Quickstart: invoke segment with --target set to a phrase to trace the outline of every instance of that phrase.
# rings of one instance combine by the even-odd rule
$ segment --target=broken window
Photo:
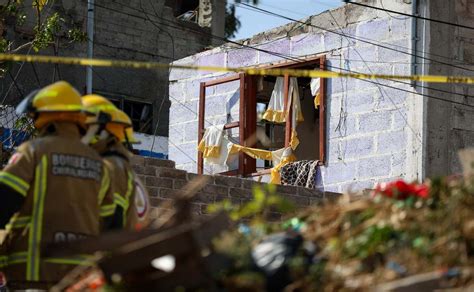
[[[223,120],[221,125],[232,142],[243,146],[272,151],[291,146],[297,139],[300,143],[293,153],[299,160],[318,160],[324,163],[325,159],[326,145],[325,80],[321,78],[316,79],[299,77],[251,76],[241,73],[201,83],[199,110],[198,141],[202,139],[205,129],[212,125],[205,119],[208,117],[206,109],[211,98],[221,98],[220,103],[228,105],[235,102],[224,96],[215,95],[215,92],[226,92],[217,88],[233,82],[237,85],[236,92],[239,106],[238,111],[229,111],[227,119]],[[239,153],[236,168],[223,173],[229,175],[256,176],[270,173],[269,169],[275,166],[271,160],[265,159],[255,159],[243,153]],[[324,70],[325,57],[320,57],[309,61],[291,64],[287,63],[271,67],[315,70]],[[201,151],[199,152],[198,161],[198,173],[204,173],[205,165]],[[231,132],[233,128],[239,130]]]
[[[134,131],[147,134],[153,134],[152,122],[153,124],[152,103],[145,102],[130,98],[120,97],[103,94],[103,96],[107,97],[112,103],[127,114],[130,118],[132,122]]]

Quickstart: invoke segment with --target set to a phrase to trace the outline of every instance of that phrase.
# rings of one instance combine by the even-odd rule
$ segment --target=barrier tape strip
[[[222,72],[227,72],[246,73],[250,75],[282,76],[287,75],[294,77],[327,78],[342,78],[373,79],[385,79],[406,80],[424,82],[441,83],[474,84],[474,76],[452,76],[430,75],[397,75],[375,74],[353,73],[344,73],[328,71],[295,69],[285,69],[277,68],[273,69],[261,68],[237,68],[210,66],[202,66],[182,65],[152,62],[102,59],[94,59],[71,57],[67,57],[36,55],[4,54],[0,54],[0,61],[34,62],[43,63],[103,67],[117,67],[139,69],[167,69],[172,68],[177,69]]]

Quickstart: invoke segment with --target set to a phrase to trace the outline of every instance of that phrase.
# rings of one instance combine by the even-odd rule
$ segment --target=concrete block
[[[391,160],[390,156],[380,156],[378,157],[368,158],[359,160],[358,173],[359,178],[366,179],[378,177],[389,176],[391,172]]]
[[[342,31],[338,29],[334,30],[337,33],[327,32],[324,35],[324,50],[327,51],[338,49],[346,47],[355,45],[355,40],[350,37],[355,35],[355,29],[352,27],[347,27],[342,30]]]
[[[284,55],[288,55],[291,53],[290,50],[290,40],[286,39],[281,39],[283,40],[273,41],[267,44],[262,45],[257,48],[274,53],[282,54]],[[276,54],[271,54],[259,51],[259,62],[260,64],[267,63],[284,60],[284,58],[277,56],[274,55]]]
[[[400,153],[394,154],[392,156],[392,174],[390,175],[397,177],[403,177],[406,175],[407,171],[406,167],[407,157],[406,153],[405,151]]]
[[[291,45],[291,55],[301,56],[315,54],[319,53],[324,51],[324,42],[323,35],[319,34],[302,34],[293,37],[290,39]]]
[[[169,159],[175,161],[176,165],[180,165],[184,164],[193,163],[195,164],[197,160],[197,143],[187,143],[183,144],[179,144],[171,146],[170,145],[169,152]]]
[[[201,56],[198,57],[197,64],[199,66],[208,66],[225,67],[226,59],[226,54],[224,53],[215,53],[217,54],[212,54]]]
[[[384,87],[380,95],[378,95],[378,100],[376,101],[375,108],[378,109],[384,109],[388,108],[391,109],[395,108],[395,106],[399,107],[404,104],[408,97],[410,93],[397,89]],[[405,85],[396,84],[392,86],[400,86],[400,89],[404,89],[405,91]]]
[[[345,140],[341,141],[341,152],[344,159],[350,159],[357,158],[370,155],[375,152],[374,138],[371,136],[368,137],[364,137]]]
[[[175,99],[180,101],[184,101],[185,99],[185,92],[183,89],[183,87],[185,83],[179,82],[171,82],[169,85],[169,95]]]
[[[221,115],[225,115],[226,111],[226,106],[227,96],[225,95],[217,95],[219,96],[215,96],[208,98],[206,98],[205,108],[205,112],[206,118],[207,119],[212,116]]]
[[[395,130],[405,129],[407,127],[408,123],[408,116],[406,108],[399,108],[399,110],[393,110],[393,120],[394,118],[392,129]]]
[[[345,93],[352,90],[359,89],[361,88],[357,86],[357,79],[353,78],[332,78],[334,79],[329,79],[327,83],[328,93],[331,97],[332,94],[342,93]],[[344,70],[340,70],[336,68],[331,68],[330,71],[341,72],[345,72]],[[333,63],[335,67],[340,67],[340,65],[339,64],[335,62],[329,62],[331,67]],[[345,69],[347,68],[342,68]]]
[[[399,62],[401,61],[410,62],[411,58],[410,43],[408,38],[400,40],[394,41],[383,45],[389,48],[378,47],[378,60],[384,62]]]
[[[329,127],[329,133],[328,137],[329,139],[350,137],[358,132],[357,127],[358,125],[356,116],[349,116],[343,112],[342,114],[330,118]]]
[[[378,90],[365,90],[363,91],[354,91],[347,94],[347,98],[345,99],[346,109],[349,114],[353,114],[357,113],[370,111],[373,110],[373,105],[375,100],[379,94]]]
[[[240,90],[240,80],[235,80],[237,81],[228,82],[214,86],[215,88],[215,94],[232,93],[236,92],[236,91]]]
[[[373,189],[375,185],[375,180],[360,180],[353,182],[341,185],[341,191],[345,193],[357,193],[364,190],[369,189]]]
[[[185,131],[184,124],[176,124],[174,125],[170,125],[169,128],[169,141],[172,143],[176,144],[180,144],[185,142],[184,136],[185,134],[184,129]]]
[[[179,125],[184,127],[184,141],[186,142],[190,142],[194,141],[198,142],[198,122],[196,121],[191,121],[193,122],[182,124]]]
[[[403,64],[393,64],[392,66],[393,70],[393,74],[396,75],[410,75],[411,73],[411,65],[407,63]]]
[[[227,66],[230,67],[243,67],[247,66],[254,65],[257,63],[257,51],[256,51],[252,49],[235,49],[233,50],[228,52],[227,59]]]
[[[372,62],[377,61],[377,46],[371,45],[370,45],[366,47],[351,47],[344,52],[344,59],[351,61],[349,62],[354,62],[355,67],[353,68],[357,68],[365,66],[364,62]]]
[[[171,104],[170,111],[170,123],[173,124],[185,122],[191,120],[189,119],[196,120],[197,120],[198,114],[198,106],[197,108],[198,102],[196,101],[191,101],[187,102],[174,102]]]
[[[140,175],[155,176],[156,174],[156,168],[151,166],[145,166],[132,164],[132,167],[136,174]]]
[[[383,154],[404,151],[407,147],[407,137],[406,132],[402,130],[402,131],[383,133],[377,135],[377,154]]]
[[[341,150],[340,149],[340,140],[338,139],[330,139],[328,142],[328,153],[327,160],[330,164],[339,162],[340,161],[343,159]]]
[[[254,196],[252,196],[252,191],[247,189],[235,188],[229,188],[229,196],[233,198],[250,199]]]
[[[382,131],[390,129],[391,125],[392,117],[392,113],[389,111],[382,111],[384,112],[379,112],[364,114],[359,117],[359,132],[364,133],[372,132],[377,131]]]
[[[200,92],[200,81],[193,81],[189,82],[186,82],[184,85],[183,102],[184,100],[188,101],[195,100],[199,100]]]
[[[349,162],[345,163],[341,162],[339,163],[329,164],[327,168],[322,168],[323,172],[323,184],[326,185],[351,181],[356,179],[357,171],[357,162]],[[328,190],[325,188],[326,192]]]
[[[384,19],[380,20],[369,21],[364,23],[357,26],[356,36],[359,38],[363,38],[372,40],[381,41],[388,39],[390,30],[390,26],[389,19]],[[362,42],[358,41],[358,43],[363,44]]]

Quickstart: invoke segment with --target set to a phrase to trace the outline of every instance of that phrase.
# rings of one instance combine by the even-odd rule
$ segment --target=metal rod
[[[88,45],[87,54],[88,58],[92,59],[93,58],[94,36],[94,0],[88,0],[87,11],[87,17],[88,15],[87,27]],[[93,75],[92,66],[88,66],[86,70],[86,91],[87,95],[92,93],[93,81]]]

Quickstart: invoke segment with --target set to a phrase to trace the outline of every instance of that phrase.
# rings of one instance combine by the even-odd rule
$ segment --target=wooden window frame
[[[226,124],[223,129],[239,128],[240,145],[251,147],[255,147],[256,119],[256,76],[251,76],[244,73],[239,73],[209,81],[200,83],[199,111],[198,124],[198,141],[201,141],[205,130],[205,112],[206,88],[209,87],[240,80],[239,117],[239,121]],[[319,160],[322,165],[326,165],[327,141],[326,92],[326,78],[320,78],[320,95],[319,118]],[[239,153],[239,166],[238,170],[229,171],[221,174],[225,175],[256,176],[267,173],[264,171],[256,173],[256,160],[243,153]],[[274,65],[266,66],[262,68],[295,68],[313,65],[317,65],[321,71],[326,69],[326,56],[319,56],[302,62],[284,62]],[[284,110],[288,109],[290,75],[284,75]],[[285,124],[285,147],[289,147],[291,140],[292,119],[289,119]],[[198,174],[203,174],[204,163],[202,153],[198,151]],[[291,117],[292,113],[292,107],[290,107],[288,116]]]

